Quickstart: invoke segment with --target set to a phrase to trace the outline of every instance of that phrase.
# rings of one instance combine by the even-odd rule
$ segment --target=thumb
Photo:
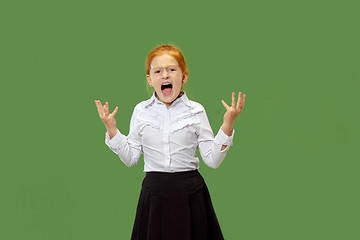
[[[230,107],[226,104],[224,100],[221,100],[222,103],[224,107],[225,107],[228,111]]]
[[[114,108],[116,109],[110,114],[114,117],[115,116],[118,110],[118,107]]]

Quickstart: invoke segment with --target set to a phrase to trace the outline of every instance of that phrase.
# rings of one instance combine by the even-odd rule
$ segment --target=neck
[[[184,91],[180,91],[179,95],[170,103],[163,103],[165,104],[168,109],[172,103],[177,99],[184,95]],[[155,90],[155,96],[160,102],[160,100]]]

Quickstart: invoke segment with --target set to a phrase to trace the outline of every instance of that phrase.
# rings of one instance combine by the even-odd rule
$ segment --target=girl
[[[95,100],[99,115],[106,127],[105,142],[112,151],[117,154],[123,163],[129,167],[136,165],[142,154],[144,154],[144,171],[146,175],[143,181],[132,233],[131,240],[191,240],[224,239],[213,207],[208,189],[202,177],[198,171],[199,163],[196,153],[198,147],[202,158],[206,165],[212,168],[218,168],[232,143],[234,133],[233,126],[235,120],[242,111],[245,103],[245,94],[239,93],[237,103],[233,92],[231,108],[222,99],[222,103],[226,109],[221,128],[214,138],[205,110],[201,104],[188,99],[181,87],[188,81],[188,72],[184,57],[178,48],[164,44],[152,50],[149,54],[146,61],[146,78],[150,87],[154,88],[154,92],[151,98],[136,105],[130,123],[129,136],[123,135],[117,128],[115,117],[118,107],[110,114],[108,101],[103,107],[99,100]]]

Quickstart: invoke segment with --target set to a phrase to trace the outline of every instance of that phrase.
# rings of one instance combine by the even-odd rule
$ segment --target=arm
[[[229,148],[233,143],[233,138],[234,132],[233,125],[238,115],[242,112],[245,102],[245,93],[241,98],[241,93],[240,91],[237,104],[235,106],[235,93],[232,93],[232,106],[230,107],[222,100],[223,105],[227,110],[224,116],[224,121],[218,133],[214,139],[213,134],[205,112],[201,122],[201,128],[198,140],[199,142],[199,150],[202,157],[204,161],[209,167],[214,168],[218,168],[224,159]]]
[[[100,118],[101,118],[107,130],[105,138],[105,142],[112,151],[117,154],[126,166],[130,167],[136,165],[142,154],[142,150],[140,138],[139,134],[136,130],[135,123],[134,111],[133,115],[131,119],[129,135],[127,137],[120,133],[120,132],[117,128],[116,122],[114,117],[117,112],[118,108],[117,106],[111,114],[109,112],[109,105],[107,101],[103,107],[100,101],[95,100]]]
[[[207,166],[214,169],[218,168],[224,159],[229,148],[232,144],[233,135],[235,131],[232,128],[231,137],[224,133],[221,128],[215,137],[215,139],[205,112],[205,110],[201,119],[200,129],[199,133],[198,140],[199,151],[203,160]],[[221,147],[225,145],[225,149]]]
[[[123,135],[117,128],[116,133],[112,139],[109,131],[106,132],[105,141],[106,145],[116,154],[117,154],[123,163],[128,167],[135,166],[138,162],[142,154],[142,148],[140,135],[137,130],[135,123],[136,115],[135,110],[131,118],[130,124],[130,128],[128,136]]]

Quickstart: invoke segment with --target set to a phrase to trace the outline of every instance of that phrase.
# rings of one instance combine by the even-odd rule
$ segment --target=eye
[[[175,68],[171,68],[170,71],[176,71],[176,69]]]
[[[153,73],[160,73],[160,70],[157,70]]]

